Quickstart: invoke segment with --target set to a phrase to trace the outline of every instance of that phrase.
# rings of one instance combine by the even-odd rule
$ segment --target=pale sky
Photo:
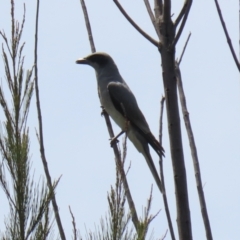
[[[56,197],[67,240],[71,239],[72,229],[71,217],[68,209],[70,205],[75,216],[77,227],[85,237],[85,228],[93,231],[108,211],[107,196],[110,186],[115,184],[115,165],[113,152],[109,144],[109,138],[104,119],[101,115],[100,103],[98,98],[95,74],[92,68],[75,64],[76,59],[91,53],[81,7],[79,0],[52,0],[40,2],[39,37],[39,81],[46,155],[52,179],[62,176],[56,192]],[[179,57],[189,32],[193,33],[180,67],[199,158],[206,201],[214,240],[238,240],[240,233],[239,223],[240,211],[240,179],[239,175],[240,165],[240,95],[239,74],[231,55],[216,11],[214,0],[194,1],[187,23],[177,46],[176,57]],[[97,51],[105,51],[113,57],[123,77],[133,91],[154,135],[158,137],[158,128],[160,100],[164,93],[161,72],[160,56],[156,48],[136,31],[121,14],[113,2],[109,0],[86,0],[94,38]],[[127,164],[132,163],[128,177],[129,183],[139,216],[143,216],[143,208],[146,204],[153,183],[153,199],[151,213],[155,214],[158,210],[163,209],[150,225],[149,234],[153,231],[155,239],[160,238],[168,228],[161,196],[142,155],[128,142]],[[195,240],[206,239],[197,193],[192,161],[184,124],[181,117],[185,161],[187,176],[193,236]],[[16,16],[21,21],[24,1],[26,5],[26,22],[22,40],[26,42],[24,54],[26,57],[25,68],[30,68],[33,64],[33,51],[36,2],[31,0],[19,0],[16,6]],[[175,199],[166,117],[166,112],[164,112],[163,143],[166,153],[164,164],[165,179],[171,214],[176,236],[177,236]],[[219,0],[226,23],[236,52],[239,53],[239,12],[237,0]],[[32,167],[37,182],[40,176],[45,177],[40,157],[35,131],[38,127],[35,100],[33,96],[29,118],[29,127],[31,139],[31,152]],[[152,37],[157,38],[143,1],[134,1],[120,0],[121,3],[132,18]],[[10,34],[10,1],[2,1],[0,9],[1,22],[0,29],[4,29],[6,34]],[[8,213],[7,204],[4,194],[0,191],[1,204],[0,213],[0,229],[4,230],[4,216]],[[178,14],[184,1],[172,0],[174,20]],[[0,68],[1,83],[5,81],[2,62]],[[152,155],[156,164],[159,158],[152,150]],[[115,133],[119,133],[119,128],[113,123]],[[165,239],[170,240],[169,232]],[[1,112],[0,119],[4,120]]]

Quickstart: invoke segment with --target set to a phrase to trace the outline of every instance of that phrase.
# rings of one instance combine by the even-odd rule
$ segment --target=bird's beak
[[[77,59],[76,62],[78,64],[89,64],[87,60],[83,58],[79,58],[81,59]]]

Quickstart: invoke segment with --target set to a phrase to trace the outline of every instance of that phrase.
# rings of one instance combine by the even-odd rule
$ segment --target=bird
[[[127,84],[121,76],[117,66],[111,56],[104,52],[95,52],[83,58],[76,60],[76,64],[85,64],[94,68],[96,73],[98,92],[101,104],[104,109],[121,129],[122,131],[116,136],[114,140],[125,131],[127,136],[136,148],[144,157],[159,189],[162,193],[162,184],[149,150],[149,144],[160,157],[164,156],[164,149],[152,133],[146,120],[138,105],[137,100]]]

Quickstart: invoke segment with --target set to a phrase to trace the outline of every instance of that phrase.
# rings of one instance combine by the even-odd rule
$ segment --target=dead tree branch
[[[178,63],[178,65],[180,65],[182,58],[184,54],[189,40],[191,36],[191,32],[190,32],[186,41],[181,55],[180,56]]]
[[[139,228],[139,222],[134,202],[132,198],[126,176],[121,159],[121,157],[120,152],[116,143],[116,142],[112,145],[114,153],[117,167],[119,170],[121,178],[121,180],[123,183],[124,189],[132,216],[132,220],[136,230]],[[88,33],[89,39],[92,51],[93,52],[95,51],[95,47],[93,39],[93,35],[92,35],[90,22],[88,17],[87,10],[84,0],[80,0],[82,6],[84,17],[86,22],[86,26]],[[102,113],[105,119],[105,120],[108,130],[110,138],[112,139],[114,138],[114,134],[110,120],[109,116],[105,110],[103,109]]]
[[[138,26],[126,12],[119,2],[117,1],[119,0],[113,0],[113,1],[117,6],[121,12],[125,17],[132,25],[135,29],[147,39],[154,45],[157,47],[159,46],[159,45],[158,41],[157,41],[150,36]]]
[[[240,71],[240,64],[238,60],[232,44],[231,39],[229,35],[226,27],[225,22],[222,15],[220,6],[219,5],[218,0],[214,0],[216,5],[217,10],[220,20],[222,26],[226,37],[227,41],[228,44],[232,55],[236,65],[239,71]]]
[[[164,0],[163,14],[163,18],[165,21],[169,21],[167,20],[171,19],[171,0]]]
[[[148,12],[149,16],[151,20],[155,30],[158,36],[159,38],[160,36],[159,29],[157,27],[156,23],[156,19],[152,11],[151,7],[149,3],[149,0],[144,0],[145,5]]]
[[[35,40],[34,55],[34,59],[35,81],[35,85],[36,101],[38,117],[39,129],[39,137],[40,149],[41,157],[44,168],[45,174],[46,176],[49,189],[50,193],[54,191],[51,178],[49,171],[44,148],[43,131],[43,127],[41,111],[40,100],[38,82],[38,54],[37,56],[38,50],[38,30],[39,10],[39,0],[37,0],[36,18],[35,31]],[[52,195],[52,204],[55,216],[61,239],[64,240],[66,239],[59,214],[58,207],[55,196],[54,192]]]
[[[162,11],[163,7],[162,0],[154,0],[154,5],[155,19],[156,17],[157,21],[162,14]]]
[[[91,29],[91,27],[88,15],[87,9],[85,3],[85,1],[84,0],[80,0],[82,8],[85,21],[87,31],[90,44],[92,53],[96,52],[96,50],[93,37]]]
[[[188,4],[188,1],[185,1],[183,6],[179,14],[174,23],[175,27],[177,28],[178,25],[182,19],[186,12]]]
[[[163,161],[162,157],[160,157],[159,162],[160,169],[160,173],[162,184],[162,194],[165,210],[166,215],[170,232],[172,240],[175,240],[175,236],[172,223],[169,209],[168,204],[166,192],[165,185],[164,175],[163,168]],[[162,125],[163,113],[165,97],[162,97],[161,104],[160,115],[159,126],[159,141],[162,146]]]
[[[201,209],[204,224],[206,233],[206,236],[208,240],[212,240],[211,226],[210,225],[205,198],[202,184],[200,167],[198,159],[197,150],[191,125],[189,115],[187,108],[186,100],[183,88],[183,86],[181,78],[181,73],[179,67],[179,65],[176,61],[176,69],[175,67],[177,83],[182,110],[182,112],[187,132],[189,140],[190,146],[193,162],[196,182],[198,193]]]
[[[177,20],[174,25],[175,29],[175,31],[180,20],[181,19],[182,19],[182,21],[177,33],[172,44],[172,46],[175,46],[178,41],[180,37],[186,22],[188,17],[188,15],[190,11],[192,3],[192,0],[185,0],[185,2],[181,12],[180,13],[177,19]],[[181,16],[182,15],[183,15],[185,16]],[[183,20],[182,18],[183,17]]]

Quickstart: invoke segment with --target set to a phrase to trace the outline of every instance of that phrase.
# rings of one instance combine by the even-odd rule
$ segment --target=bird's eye
[[[92,56],[91,56],[89,60],[93,62],[98,64],[99,66],[103,66],[107,64],[108,60],[105,56],[98,55],[94,55]]]

